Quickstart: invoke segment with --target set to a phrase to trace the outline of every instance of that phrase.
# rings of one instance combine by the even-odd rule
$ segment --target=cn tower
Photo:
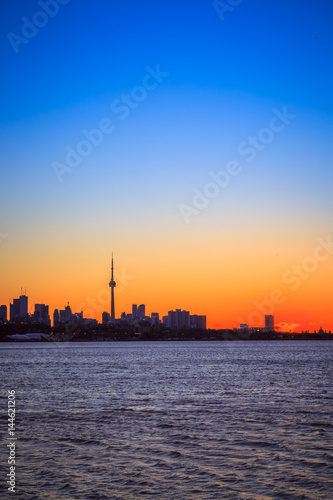
[[[113,266],[113,254],[112,252],[111,269],[111,280],[109,283],[109,285],[111,289],[111,318],[110,316],[111,322],[114,322],[115,320],[115,316],[114,297],[114,289],[116,286],[116,282],[114,281],[113,274],[114,267]]]

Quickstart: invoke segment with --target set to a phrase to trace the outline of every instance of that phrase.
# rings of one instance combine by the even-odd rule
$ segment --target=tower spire
[[[115,313],[114,294],[114,289],[116,286],[116,281],[115,283],[114,278],[113,271],[114,273],[113,257],[113,253],[112,251],[111,266],[111,280],[109,283],[109,285],[111,289],[111,317],[110,315],[111,322],[114,322],[115,320]]]

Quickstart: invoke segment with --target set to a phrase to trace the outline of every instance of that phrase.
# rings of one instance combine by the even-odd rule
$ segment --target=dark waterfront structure
[[[113,264],[113,254],[112,252],[111,269],[111,280],[109,283],[109,285],[111,289],[111,313],[110,318],[111,322],[114,322],[115,320],[115,314],[114,295],[114,288],[116,287],[116,283],[114,280],[113,273],[114,269]]]

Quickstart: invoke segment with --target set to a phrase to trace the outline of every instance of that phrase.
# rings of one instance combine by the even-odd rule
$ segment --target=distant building
[[[163,322],[167,327],[172,328],[178,329],[184,327],[190,327],[190,316],[189,311],[182,310],[178,309],[174,310],[176,311],[169,311],[167,317],[163,317]],[[166,322],[164,322],[164,319],[166,319]]]
[[[106,312],[103,312],[102,315],[102,324],[105,325],[108,323],[109,323],[110,319],[110,313]]]
[[[274,331],[274,316],[272,315],[265,315],[265,329],[270,331]]]
[[[20,317],[24,317],[23,318],[28,316],[28,297],[25,295],[21,295],[19,299],[20,301]]]
[[[162,323],[164,326],[168,326],[168,316],[163,316],[162,319]]]
[[[13,304],[10,304],[10,321],[13,321],[17,319],[22,319],[27,318],[29,317],[28,312],[28,298],[26,295],[22,295],[17,299],[13,299]]]
[[[153,313],[152,312],[150,321],[152,326],[156,324],[159,324],[160,322],[159,317],[159,313]]]
[[[5,305],[1,305],[0,308],[0,324],[3,324],[7,322],[7,306]]]
[[[54,310],[53,319],[53,325],[54,325],[59,322],[59,313],[58,309],[56,309]]]
[[[206,329],[206,316],[202,315],[190,315],[190,321],[191,327],[195,328]]]
[[[143,304],[139,305],[139,306],[137,310],[137,318],[140,322],[141,321],[144,319],[145,315],[145,306],[146,305]]]
[[[72,312],[70,307],[68,303],[64,310],[60,310],[59,315],[59,319],[60,323],[67,323],[71,321],[72,319]]]
[[[132,315],[133,319],[136,319],[137,318],[138,308],[137,304],[133,304],[132,307]]]
[[[44,304],[35,304],[34,319],[34,320],[39,322],[50,326],[51,323],[49,313],[49,306]]]
[[[64,323],[66,322],[65,315],[65,310],[60,310],[59,313],[59,321],[60,323]]]
[[[71,321],[72,313],[71,309],[69,305],[69,302],[68,304],[65,308],[65,320],[66,322],[70,322]]]
[[[80,321],[84,320],[83,313],[83,311],[79,312],[74,313],[74,315],[73,315],[75,320]]]
[[[13,303],[10,303],[10,321],[13,321],[20,316],[20,300],[18,299],[13,299]]]

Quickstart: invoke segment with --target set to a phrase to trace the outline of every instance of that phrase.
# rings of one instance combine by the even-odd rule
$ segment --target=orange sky
[[[236,327],[241,322],[261,326],[264,313],[275,315],[275,324],[286,323],[294,325],[283,329],[333,329],[332,318],[332,296],[331,287],[333,268],[333,256],[323,248],[318,254],[322,262],[317,261],[313,256],[318,245],[317,236],[313,238],[292,235],[282,240],[277,230],[259,231],[255,234],[248,232],[229,231],[227,240],[223,233],[199,222],[202,237],[198,240],[196,227],[180,231],[172,239],[160,232],[143,236],[137,233],[131,237],[123,235],[121,244],[101,239],[89,239],[89,234],[69,234],[66,243],[58,241],[56,237],[44,239],[41,235],[21,241],[9,237],[1,243],[2,263],[2,279],[0,303],[9,305],[9,300],[19,296],[21,286],[26,287],[29,298],[29,309],[32,314],[34,302],[49,304],[52,315],[54,308],[62,309],[69,302],[73,312],[84,311],[86,317],[94,317],[100,321],[102,312],[110,310],[110,291],[108,284],[110,277],[110,255],[109,248],[114,247],[116,290],[116,316],[125,311],[130,314],[132,303],[146,304],[146,313],[159,312],[162,317],[168,310],[179,308],[189,310],[193,314],[207,314],[207,326],[211,328]],[[304,276],[296,279],[293,265],[300,265]],[[322,234],[323,241],[328,234]]]

